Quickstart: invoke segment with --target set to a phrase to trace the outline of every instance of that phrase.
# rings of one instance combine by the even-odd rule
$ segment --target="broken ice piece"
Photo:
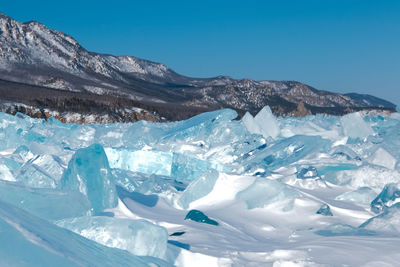
[[[341,122],[343,129],[343,131],[345,135],[355,139],[358,138],[363,139],[369,136],[370,135],[374,134],[374,132],[370,126],[370,125],[365,122],[361,114],[362,113],[357,112],[345,115],[341,118]]]
[[[294,198],[301,197],[301,194],[287,185],[276,180],[267,179],[263,178],[257,178],[254,183],[244,190],[237,193],[236,198],[238,200],[243,200],[247,205],[247,209],[262,208],[268,205],[279,202],[291,202]]]
[[[376,213],[382,212],[383,211],[388,207],[397,202],[400,200],[400,188],[399,184],[393,183],[392,183],[385,185],[385,186],[381,192],[371,203],[371,210]]]
[[[320,214],[324,216],[333,216],[332,212],[331,212],[330,208],[327,204],[323,204],[316,213],[316,214]]]
[[[211,219],[202,212],[198,210],[190,210],[187,215],[186,214],[185,220],[189,219],[197,222],[209,224],[218,226],[220,224],[216,221]]]
[[[376,195],[375,191],[368,187],[361,187],[356,190],[348,192],[346,192],[336,197],[335,200],[350,201],[356,202],[364,204],[369,204],[376,196]]]
[[[358,227],[354,227],[350,225],[346,224],[339,223],[337,224],[329,225],[329,226],[323,229],[316,231],[315,233],[322,236],[332,237],[333,236],[371,236],[376,234],[376,232],[366,229]]]
[[[98,144],[94,144],[86,148],[79,149],[74,155],[69,163],[68,168],[62,177],[60,186],[62,190],[66,190],[78,191],[87,197],[90,203],[94,214],[108,208],[114,208],[117,204],[117,194],[113,176],[110,169],[107,157],[102,146]]]
[[[264,108],[260,110],[258,114],[254,117],[248,112],[243,116],[242,121],[243,124],[247,129],[250,133],[263,135],[266,138],[270,137],[274,139],[280,134],[280,129],[278,123],[269,106],[265,106]]]
[[[216,171],[211,169],[203,173],[200,178],[190,183],[189,185],[182,194],[178,201],[179,204],[182,208],[187,209],[189,208],[191,203],[205,196],[210,193],[213,189],[216,182],[220,174]]]
[[[378,148],[373,155],[369,158],[370,163],[388,168],[389,169],[394,170],[397,162],[395,158],[388,152],[384,149],[382,148]]]
[[[144,256],[150,256],[162,258],[166,253],[168,234],[165,228],[151,223],[145,220],[134,220],[122,218],[116,218],[100,216],[83,216],[85,217],[71,218],[61,220],[56,222],[56,225],[70,230],[80,235],[109,247],[113,247],[126,250],[135,255]]]
[[[397,203],[392,206],[386,209],[383,213],[368,220],[361,225],[360,228],[362,228],[370,230],[386,232],[400,232],[400,203]]]

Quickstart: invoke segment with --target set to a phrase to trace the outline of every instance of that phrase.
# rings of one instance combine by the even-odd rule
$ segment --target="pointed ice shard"
[[[262,134],[262,132],[259,126],[252,115],[248,112],[247,111],[243,117],[242,117],[241,121],[242,123],[250,133],[257,134],[263,135]]]
[[[258,114],[254,117],[255,122],[257,123],[264,137],[272,137],[274,140],[280,133],[280,129],[278,123],[269,106],[265,106],[264,108],[260,110]]]
[[[274,139],[280,134],[280,129],[278,123],[269,106],[265,106],[264,108],[260,110],[258,114],[254,118],[251,114],[247,112],[243,117],[241,121],[242,123],[250,133],[263,135],[266,138],[270,137]]]

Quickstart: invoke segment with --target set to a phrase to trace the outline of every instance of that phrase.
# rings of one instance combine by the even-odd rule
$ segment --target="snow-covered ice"
[[[266,106],[254,118],[249,112],[239,121],[235,111],[227,109],[201,114],[185,121],[166,123],[139,122],[122,124],[64,124],[54,119],[47,121],[30,118],[22,114],[12,116],[0,112],[0,242],[0,265],[9,266],[286,266],[397,266],[400,261],[398,246],[400,239],[400,164],[400,116],[396,113],[389,116],[355,113],[341,117],[318,115],[301,118],[276,118]]]

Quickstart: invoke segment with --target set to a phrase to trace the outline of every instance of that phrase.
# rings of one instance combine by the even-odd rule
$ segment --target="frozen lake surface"
[[[400,235],[400,114],[382,115],[355,113],[340,117],[319,115],[302,118],[275,118],[268,106],[254,116],[247,114],[239,121],[235,111],[227,109],[202,114],[185,121],[166,123],[139,122],[128,124],[65,124],[53,119],[46,121],[27,117],[21,114],[13,116],[0,112],[0,266],[7,266],[398,266]]]

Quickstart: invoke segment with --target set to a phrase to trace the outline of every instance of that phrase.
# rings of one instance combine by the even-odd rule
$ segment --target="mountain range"
[[[360,110],[376,110],[395,111],[395,105],[385,100],[373,96],[352,93],[341,94],[320,90],[296,81],[256,81],[248,79],[235,79],[225,76],[210,78],[193,78],[180,75],[165,65],[131,56],[116,56],[91,52],[82,47],[73,37],[59,31],[50,29],[41,23],[34,21],[22,23],[0,13],[0,110],[13,114],[19,112],[34,117],[48,118],[52,116],[62,121],[79,123],[98,122],[128,122],[140,120],[165,121],[181,120],[202,112],[223,108],[233,108],[241,115],[248,111],[255,115],[264,105],[269,105],[275,114],[281,116],[301,116],[318,113],[338,115]]]

